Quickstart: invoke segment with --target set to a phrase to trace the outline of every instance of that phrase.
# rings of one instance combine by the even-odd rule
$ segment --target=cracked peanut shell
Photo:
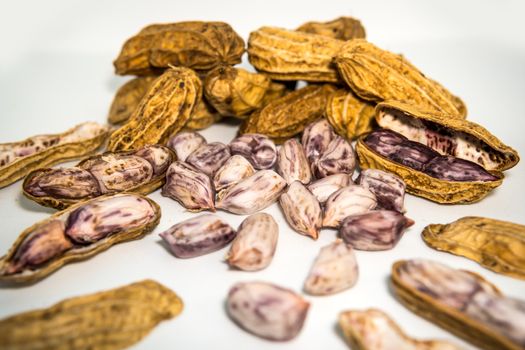
[[[60,134],[38,135],[28,138],[22,141],[9,143],[0,143],[0,188],[4,187],[24,177],[32,171],[39,168],[44,167],[51,166],[61,162],[82,157],[90,154],[96,151],[100,147],[107,137],[108,128],[97,123],[93,122],[86,122],[78,125]]]
[[[523,326],[525,318],[525,301],[505,296],[492,284],[479,275],[469,271],[455,269],[434,261],[421,259],[394,262],[391,278],[393,291],[399,301],[411,311],[450,332],[483,349],[490,350],[522,350],[525,346],[525,330]]]
[[[357,97],[352,91],[344,89],[339,89],[331,95],[326,106],[326,117],[337,133],[348,140],[352,140],[372,130],[375,126],[375,104]]]
[[[96,349],[114,350],[126,348],[138,342],[162,321],[170,319],[180,314],[183,308],[183,302],[174,292],[159,283],[152,280],[145,280],[114,289],[66,299],[50,307],[21,313],[11,316],[0,321],[0,341],[3,349],[55,349],[59,350]]]
[[[22,186],[23,195],[41,205],[58,209],[64,209],[71,205],[102,195],[126,191],[145,195],[154,191],[163,185],[165,181],[166,172],[169,166],[175,159],[175,153],[169,148],[159,145],[151,145],[135,151],[107,152],[85,159],[75,166],[70,168],[42,168],[31,172],[25,179]]]
[[[127,150],[140,148],[148,144],[165,144],[169,137],[182,129],[187,123],[202,95],[201,81],[193,70],[181,67],[169,69],[154,81],[152,85],[129,120],[120,128],[111,134],[108,145],[108,150],[113,151]]]
[[[467,113],[466,107],[460,99],[453,95],[437,82],[428,78],[402,56],[381,49],[363,39],[355,39],[346,42],[337,55],[335,61],[341,77],[358,96],[366,100],[380,102],[387,100],[401,101],[463,119]]]
[[[438,340],[421,340],[413,338],[408,335],[385,313],[377,309],[369,309],[365,310],[350,310],[340,313],[338,319],[338,324],[351,348],[357,350],[391,350],[394,343],[396,349],[425,350],[460,350],[461,348],[449,342]]]
[[[525,226],[505,221],[479,217],[464,217],[449,224],[432,224],[425,227],[422,233],[423,240],[432,248],[468,258],[493,271],[517,278],[525,279]]]
[[[223,22],[212,22],[191,21],[183,22],[150,25],[144,28],[136,35],[127,40],[124,44],[118,57],[114,62],[115,70],[118,75],[145,75],[160,71],[171,66],[179,66],[191,68],[197,70],[209,70],[221,64],[233,65],[241,62],[241,57],[244,52],[244,41],[229,25]]]
[[[118,243],[141,238],[155,228],[159,221],[161,215],[160,208],[152,199],[136,194],[121,193],[119,194],[107,195],[76,204],[45,219],[36,223],[22,232],[5,255],[0,260],[0,282],[11,283],[33,283],[47,276],[69,262],[84,260],[105,250]]]
[[[240,128],[240,134],[253,133],[265,134],[277,143],[282,143],[288,139],[302,132],[308,124],[320,118],[323,114],[329,96],[334,90],[333,86],[325,84],[326,85],[310,85],[289,93],[278,99],[271,102],[259,110],[255,111],[249,118],[244,121]]]
[[[366,34],[365,29],[359,20],[355,19],[356,18],[342,16],[333,20],[325,22],[317,22],[313,21],[304,23],[295,30],[297,31],[321,35],[345,41],[348,40],[360,38],[365,38]]]
[[[519,160],[518,152],[504,144],[487,130],[476,123],[434,112],[428,112],[407,104],[389,101],[378,105],[376,109],[376,120],[380,127],[388,128],[373,132],[360,138],[355,146],[362,169],[373,168],[393,173],[405,180],[407,192],[441,203],[469,203],[481,200],[493,189],[502,183],[503,177],[501,171],[513,167]]]
[[[328,82],[335,83],[341,81],[335,66],[333,59],[345,42],[343,41],[320,35],[289,30],[273,27],[262,27],[250,33],[248,44],[248,57],[250,62],[259,72],[263,72],[273,79],[280,80],[302,80],[310,82]]]

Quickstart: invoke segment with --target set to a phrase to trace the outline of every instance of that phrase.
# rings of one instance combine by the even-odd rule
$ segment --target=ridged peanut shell
[[[126,122],[130,117],[138,106],[143,97],[145,96],[154,80],[158,77],[156,76],[145,76],[141,77],[137,77],[127,82],[118,89],[111,105],[108,116],[108,122],[114,124]]]
[[[356,94],[363,99],[378,102],[389,100],[402,101],[450,115],[463,118],[466,116],[466,108],[463,102],[434,80],[428,78],[402,56],[381,49],[363,39],[355,39],[346,42],[337,55],[335,61],[341,77]]]
[[[250,62],[258,71],[263,72],[273,79],[280,80],[303,80],[311,82],[330,82],[335,83],[340,81],[333,59],[345,42],[324,36],[272,27],[262,27],[250,33],[248,44],[248,57]]]
[[[183,302],[174,292],[162,285],[152,280],[144,280],[129,285],[105,291],[66,299],[50,307],[21,313],[11,316],[0,321],[0,342],[3,349],[55,349],[59,350],[94,349],[114,350],[126,348],[136,343],[146,336],[157,324],[164,320],[170,319],[180,314],[183,308]]]
[[[87,122],[78,125],[60,134],[44,135],[37,135],[18,142],[6,143],[0,144],[0,188],[4,187],[24,177],[32,171],[39,168],[44,167],[51,166],[64,161],[81,158],[94,152],[104,143],[108,134],[108,128],[99,124],[92,122]],[[17,149],[22,150],[28,147],[38,147],[37,144],[41,144],[42,148],[38,149],[33,154],[18,156],[14,160],[10,160],[9,153],[16,152]]]
[[[197,103],[190,116],[190,118],[184,127],[191,130],[199,130],[207,128],[216,122],[222,119],[222,116],[202,97]]]
[[[187,67],[198,70],[209,70],[220,64],[234,65],[241,62],[241,57],[244,52],[244,41],[229,25],[223,22],[210,22],[192,21],[150,25],[144,28],[136,35],[127,40],[124,44],[118,57],[114,62],[116,74],[122,75],[133,74],[138,75],[151,74],[155,69],[167,69],[170,65]]]
[[[57,198],[49,195],[45,196],[35,196],[26,190],[26,186],[35,177],[53,171],[53,168],[42,168],[31,172],[24,180],[22,185],[22,189],[24,196],[41,205],[57,209],[62,210],[74,204],[94,198],[96,195],[89,196],[81,199],[61,198]],[[140,184],[131,188],[126,189],[126,192],[146,195],[161,187],[165,182],[166,171],[155,175],[147,182]],[[110,155],[125,156],[130,155],[134,155],[137,151],[119,151],[115,152],[105,152],[101,154],[89,157],[83,160],[74,167],[79,168],[84,168],[84,165],[95,162],[105,156]],[[175,152],[165,146],[163,149],[169,154],[169,158],[168,162],[170,163],[176,159]]]
[[[241,126],[239,131],[241,134],[250,133],[257,133],[266,135],[272,139],[277,143],[282,143],[288,139],[302,132],[307,125],[319,118],[323,115],[329,96],[334,90],[333,85],[310,85],[289,93],[280,98],[273,101],[251,115]]]
[[[479,201],[485,197],[491,191],[502,183],[504,177],[502,173],[498,172],[491,172],[500,179],[493,181],[479,181],[471,182],[449,181],[438,179],[430,176],[422,172],[400,164],[386,158],[374,152],[364,142],[362,137],[356,142],[356,150],[359,161],[359,165],[361,169],[377,169],[393,173],[399,176],[406,184],[406,192],[440,203],[447,204],[451,204],[470,203]]]
[[[521,350],[524,349],[501,334],[472,318],[465,315],[459,310],[444,304],[434,299],[429,295],[404,283],[400,276],[399,270],[408,262],[402,260],[394,263],[392,267],[391,283],[394,293],[399,301],[410,310],[422,317],[481,348],[489,350]],[[492,284],[481,276],[468,271],[463,271],[469,274],[482,285],[486,288],[490,289],[492,294],[502,296],[497,287]]]
[[[263,105],[264,97],[270,87],[271,81],[265,74],[253,73],[243,69],[227,66],[220,66],[209,72],[204,82],[204,93],[207,100],[222,116],[231,116],[243,119],[250,113]]]
[[[326,106],[326,117],[337,133],[348,140],[352,140],[372,130],[375,125],[375,108],[374,103],[361,99],[349,90],[343,89],[339,89],[331,95]]]
[[[516,278],[525,279],[525,226],[509,222],[481,217],[464,217],[448,224],[432,224],[425,227],[422,233],[423,240],[432,248],[468,258],[493,271]]]
[[[331,21],[323,22],[317,22],[313,21],[304,23],[296,29],[297,31],[321,35],[345,41],[347,40],[359,38],[365,38],[366,34],[365,29],[359,20],[351,17],[346,17],[342,16]]]
[[[140,148],[148,144],[164,144],[171,135],[176,133],[182,129],[188,121],[200,99],[202,94],[201,79],[190,69],[179,67],[169,69],[154,81],[150,89],[126,124],[111,134],[108,145],[108,150],[115,151],[134,149]]]
[[[12,284],[31,283],[37,282],[70,262],[85,260],[105,250],[118,243],[124,242],[141,238],[153,230],[160,221],[161,213],[160,207],[157,203],[145,196],[134,194],[121,193],[98,197],[87,201],[75,204],[62,211],[57,212],[48,218],[40,221],[36,223],[22,232],[5,255],[0,260],[0,271],[4,270],[16,253],[18,248],[31,233],[41,226],[56,219],[63,221],[66,220],[70,213],[81,207],[100,200],[122,196],[133,196],[139,198],[148,202],[154,211],[154,219],[145,225],[125,231],[113,235],[109,235],[98,241],[85,246],[77,246],[76,248],[65,251],[62,255],[52,259],[35,270],[27,270],[23,272],[9,275],[0,275],[0,282]]]

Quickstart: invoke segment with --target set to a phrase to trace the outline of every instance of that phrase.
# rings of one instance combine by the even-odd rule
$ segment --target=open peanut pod
[[[94,122],[87,122],[78,125],[60,134],[37,135],[18,142],[6,143],[0,144],[0,188],[4,187],[24,177],[32,171],[41,167],[51,166],[60,162],[82,157],[90,154],[96,151],[104,142],[108,133],[107,127]]]
[[[501,171],[511,168],[520,160],[516,151],[503,143],[482,126],[466,120],[423,110],[416,106],[391,101],[378,104],[376,108],[376,121],[380,128],[360,138],[355,146],[362,169],[373,168],[395,173],[405,181],[407,192],[440,203],[452,204],[476,202],[485,197],[489,192],[502,183],[504,177]]]
[[[466,271],[454,269],[440,263],[429,260],[418,259],[399,261],[392,266],[392,287],[397,297],[402,304],[418,315],[483,349],[492,350],[519,350],[525,348],[525,301],[504,296],[496,287],[479,275]]]
[[[161,217],[160,207],[152,199],[136,194],[122,193],[120,194],[107,195],[74,205],[67,209],[56,213],[48,218],[36,223],[22,232],[7,253],[0,260],[0,282],[15,283],[35,282],[47,276],[69,262],[84,260],[93,256],[105,250],[118,243],[141,238],[155,228]]]
[[[103,195],[117,193],[126,191],[141,194],[148,194],[162,186],[165,181],[166,172],[169,166],[176,158],[175,153],[167,147],[159,145],[150,145],[138,150],[128,151],[107,152],[85,159],[74,167],[68,168],[45,168],[36,170],[30,173],[23,182],[23,194],[30,199],[42,205],[59,209],[63,209],[73,204]]]

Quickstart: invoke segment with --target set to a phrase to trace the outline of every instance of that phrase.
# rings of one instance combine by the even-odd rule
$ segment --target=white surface
[[[148,23],[198,19],[227,21],[243,36],[262,25],[270,25],[293,28],[308,20],[328,20],[341,15],[352,15],[362,20],[369,40],[386,49],[401,52],[427,75],[439,81],[467,103],[470,120],[480,123],[525,156],[525,120],[523,116],[525,66],[524,3],[519,1],[480,2],[476,1],[384,1],[236,1],[59,1],[21,1],[4,3],[0,15],[0,121],[0,142],[16,141],[35,134],[62,131],[85,120],[104,121],[114,92],[127,78],[113,76],[112,62],[124,41]],[[417,257],[436,259],[452,266],[477,272],[496,284],[506,294],[525,299],[525,282],[493,273],[467,259],[431,250],[420,238],[421,229],[429,223],[445,223],[467,215],[487,216],[524,224],[525,165],[523,161],[507,173],[503,185],[478,204],[453,206],[438,205],[409,195],[406,199],[407,215],[416,221],[394,250],[383,252],[356,252],[361,273],[357,285],[348,291],[329,297],[306,297],[312,304],[302,333],[293,341],[282,344],[265,341],[244,332],[229,320],[224,311],[224,300],[229,287],[237,281],[259,280],[268,281],[300,291],[308,270],[320,247],[334,240],[335,231],[323,230],[318,241],[313,241],[294,232],[288,227],[278,205],[266,209],[280,224],[280,236],[276,256],[268,269],[255,273],[232,271],[222,262],[226,249],[202,257],[185,260],[177,259],[164,249],[157,234],[178,222],[192,216],[174,201],[160,196],[159,190],[150,196],[162,206],[163,216],[157,229],[142,240],[118,245],[87,261],[68,265],[33,286],[0,290],[0,317],[36,308],[46,307],[65,298],[111,288],[147,278],[152,278],[170,287],[184,299],[185,309],[179,317],[161,324],[134,349],[347,349],[336,328],[337,314],[346,309],[376,307],[388,312],[410,336],[449,339],[465,346],[462,341],[405,309],[387,289],[391,264],[396,260]],[[0,190],[0,219],[3,229],[0,238],[0,254],[4,253],[22,230],[54,212],[28,201],[20,193],[21,181]],[[229,142],[235,135],[234,125],[219,124],[203,132],[209,141]],[[238,226],[244,217],[218,212],[234,226]]]

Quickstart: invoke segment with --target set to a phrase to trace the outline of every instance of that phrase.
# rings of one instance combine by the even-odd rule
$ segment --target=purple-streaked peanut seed
[[[310,237],[316,240],[318,237],[320,228],[322,227],[322,210],[320,204],[314,195],[299,181],[294,181],[281,196],[279,201],[285,215],[287,221],[293,229],[299,233]]]
[[[166,197],[174,199],[187,209],[193,211],[210,210],[215,211],[215,207],[214,203],[215,193],[212,182],[208,176],[187,163],[180,161],[176,161],[169,166],[166,176],[166,182],[162,189],[161,194]]]
[[[218,169],[213,178],[214,185],[217,192],[224,190],[234,185],[240,181],[254,174],[255,170],[249,161],[241,155],[233,155],[224,163],[222,167]]]
[[[167,146],[175,152],[177,157],[177,160],[182,161],[186,161],[187,157],[193,152],[203,145],[207,143],[203,136],[196,132],[186,131],[188,132],[181,132],[170,138],[167,144]]]
[[[222,143],[218,142],[214,142],[212,143],[204,144],[188,156],[186,160],[187,163],[190,164],[207,175],[212,177],[217,170],[231,157],[230,150],[228,146]]]
[[[259,134],[245,134],[236,138],[229,144],[232,155],[240,155],[247,159],[252,164],[254,168],[259,170],[272,168],[276,161],[277,157],[276,148],[274,142],[265,135]]]
[[[424,172],[433,177],[449,181],[495,181],[499,178],[491,174],[477,164],[472,162],[451,156],[441,156],[435,158],[428,162],[425,166]]]
[[[336,137],[336,133],[334,132],[333,128],[326,119],[323,118],[308,125],[303,132],[302,139],[302,144],[304,148],[306,156],[309,162],[312,163],[318,159],[325,151],[332,140]]]
[[[79,207],[69,214],[67,219],[65,232],[68,237],[74,241],[81,244],[87,244],[96,242],[108,236],[125,231],[131,231],[147,224],[155,218],[155,211],[151,204],[146,200],[134,195],[123,195],[111,197],[103,198]]]
[[[72,199],[85,198],[101,195],[98,182],[94,176],[89,172],[85,170],[77,168],[57,168],[55,169],[49,169],[41,170],[29,179],[24,185],[24,190],[31,195],[37,197],[50,196],[56,198]]]
[[[63,221],[54,219],[37,228],[25,238],[15,253],[12,259],[7,266],[4,271],[0,271],[0,274],[6,275],[18,273],[28,268],[38,267],[71,248],[73,245],[67,238],[64,231],[65,229]]]
[[[311,165],[313,175],[317,178],[322,178],[331,175],[342,173],[352,175],[356,166],[356,157],[355,152],[351,144],[341,136],[337,135],[330,143],[322,155],[315,161]]]
[[[307,187],[317,199],[321,203],[325,203],[328,197],[336,191],[342,188],[353,184],[353,182],[350,175],[346,174],[335,174],[317,180],[309,184]]]
[[[406,185],[402,179],[396,175],[388,172],[376,169],[363,169],[361,172],[356,182],[363,187],[368,189],[376,196],[378,204],[378,208],[389,210],[394,210],[400,212],[404,212],[404,198]]]
[[[378,210],[365,213],[353,215],[346,218],[342,223],[339,230],[341,238],[347,243],[352,245],[357,250],[375,251],[393,249],[398,242],[406,229],[414,224],[414,221],[406,217],[402,214],[396,211],[382,210]]]
[[[277,244],[279,232],[278,225],[271,215],[264,213],[255,213],[244,220],[238,229],[236,238],[233,241],[227,257],[227,261],[230,266],[246,271],[257,271],[266,268],[271,262],[275,252]]]
[[[337,228],[345,218],[349,216],[366,212],[375,208],[377,204],[375,195],[369,190],[357,185],[351,185],[335,192],[326,200],[325,205],[323,219],[323,227],[330,227]]]
[[[261,282],[242,282],[236,284],[230,289],[226,303],[226,308],[229,315],[232,320],[243,329],[257,336],[274,341],[287,341],[296,337],[301,330],[305,321],[309,307],[309,303],[296,293],[291,290],[280,287],[269,283]]]
[[[357,281],[358,277],[358,266],[352,246],[339,239],[334,242],[326,246],[322,247],[312,266],[304,284],[304,289],[306,293],[314,295],[328,295],[337,293],[353,287]]]
[[[98,158],[91,159],[79,165],[91,173],[98,181],[102,194],[118,192],[124,191],[148,182],[153,176],[153,167],[147,160],[141,157],[132,155],[105,154]]]
[[[237,214],[245,215],[257,212],[265,208],[277,200],[286,186],[286,181],[280,176],[272,170],[260,170],[251,176],[244,179],[235,185],[220,193],[215,207]]]
[[[312,174],[303,148],[297,139],[293,138],[286,141],[279,149],[277,163],[277,171],[286,181],[289,184],[295,181],[299,181],[306,185],[312,180]]]
[[[142,158],[147,160],[151,165],[155,176],[165,173],[169,166],[174,160],[171,152],[167,147],[160,145],[148,145],[141,149],[136,151],[134,155]]]
[[[179,258],[190,258],[210,253],[223,248],[235,238],[236,232],[230,225],[217,216],[212,214],[203,214],[181,222],[171,227],[167,230],[159,234],[168,245],[172,253]]]

